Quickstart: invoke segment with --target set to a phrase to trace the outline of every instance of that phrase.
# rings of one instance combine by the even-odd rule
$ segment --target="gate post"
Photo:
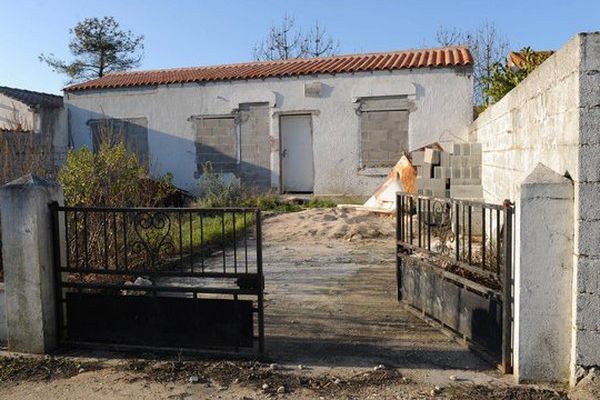
[[[5,283],[8,330],[8,350],[35,353],[45,353],[53,349],[57,342],[56,309],[53,257],[53,243],[52,220],[49,203],[56,201],[63,204],[63,191],[58,183],[46,181],[32,175],[26,175],[0,188],[0,217],[2,228],[2,255]]]
[[[518,381],[567,381],[569,377],[571,332],[571,301],[573,258],[573,181],[555,172],[542,164],[538,164],[520,185],[520,195],[516,209],[514,336],[514,372]]]

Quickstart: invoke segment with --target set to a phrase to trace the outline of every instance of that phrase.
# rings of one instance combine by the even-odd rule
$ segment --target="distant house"
[[[149,162],[152,174],[172,173],[177,187],[195,192],[205,163],[211,162],[216,170],[239,177],[245,185],[282,192],[303,192],[319,194],[370,194],[404,152],[435,142],[451,150],[453,142],[467,139],[467,127],[472,120],[473,59],[467,48],[427,49],[276,61],[255,62],[204,67],[112,73],[98,79],[65,87],[65,106],[69,112],[70,129],[75,147],[96,147],[99,126],[107,123],[121,133],[130,150]]]
[[[63,97],[58,95],[0,86],[0,130],[7,132],[34,132],[40,141],[47,141],[57,152],[65,152],[68,145],[68,133],[67,112],[63,105]]]
[[[507,59],[508,66],[513,70],[518,70],[522,68],[526,61],[524,53],[521,51],[511,51],[508,55]],[[533,51],[532,54],[533,60],[536,65],[539,64],[553,54],[555,52],[552,50],[543,50],[541,51]]]

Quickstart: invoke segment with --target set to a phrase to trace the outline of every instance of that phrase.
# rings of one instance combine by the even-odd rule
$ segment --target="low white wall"
[[[583,33],[575,36],[499,102],[480,115],[470,128],[469,139],[482,143],[482,181],[485,200],[499,203],[506,198],[518,201],[520,194],[518,185],[539,162],[558,172],[567,175],[574,180],[573,247],[573,284],[571,298],[563,300],[572,304],[571,383],[574,383],[575,373],[579,367],[587,368],[600,365],[600,71],[600,33]]]
[[[346,194],[369,195],[382,181],[388,169],[374,177],[360,170],[360,126],[356,99],[362,97],[398,95],[406,95],[414,105],[409,118],[409,140],[412,150],[437,141],[447,143],[466,138],[468,125],[472,120],[472,78],[468,69],[443,68],[433,69],[421,68],[412,70],[366,72],[347,74],[308,76],[259,80],[163,85],[152,87],[82,91],[65,94],[65,104],[70,114],[70,130],[76,147],[91,146],[89,120],[101,117],[124,118],[146,117],[148,121],[148,141],[153,174],[173,172],[175,184],[184,189],[193,191],[197,189],[195,143],[192,123],[188,119],[193,115],[226,114],[239,107],[240,103],[255,102],[266,102],[270,103],[271,181],[274,187],[279,187],[279,115],[302,112],[312,114],[313,130],[313,149],[315,170],[314,191],[318,194]],[[305,97],[304,85],[311,82],[322,82],[322,97]]]

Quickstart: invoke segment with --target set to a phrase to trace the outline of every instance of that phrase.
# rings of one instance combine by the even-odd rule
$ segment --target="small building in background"
[[[53,145],[57,148],[67,149],[68,143],[68,132],[67,113],[64,107],[62,96],[27,90],[0,86],[0,130],[17,132],[22,131],[28,131],[43,135],[50,138]]]
[[[472,122],[473,58],[467,48],[453,47],[274,61],[148,71],[115,72],[94,80],[65,87],[65,106],[69,111],[69,121],[75,149],[83,146],[96,147],[101,128],[108,126],[121,134],[128,148],[148,163],[153,176],[172,172],[175,186],[196,193],[204,165],[210,162],[215,170],[237,178],[246,186],[283,193],[313,193],[319,195],[370,195],[383,181],[391,169],[405,153],[434,142],[451,151],[454,141],[467,141],[467,127]]]
[[[40,176],[53,177],[60,166],[65,157],[69,143],[67,112],[63,104],[63,97],[58,95],[0,86],[0,183],[5,183],[30,172]]]

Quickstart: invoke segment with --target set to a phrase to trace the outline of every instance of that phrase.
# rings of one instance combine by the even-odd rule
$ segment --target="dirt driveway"
[[[557,399],[566,397],[551,390],[515,386],[492,367],[458,344],[406,311],[397,303],[394,261],[394,219],[359,212],[334,209],[316,209],[264,218],[263,254],[266,289],[265,305],[266,359],[253,361],[183,360],[125,359],[123,354],[104,354],[88,363],[80,358],[69,358],[69,364],[33,366],[0,357],[0,399],[233,399],[244,400],[274,398],[297,399],[510,399]]]
[[[264,223],[264,246],[263,251],[266,294],[265,320],[266,324],[266,346],[269,355],[283,362],[342,367],[371,367],[381,364],[388,366],[409,368],[476,369],[495,373],[492,368],[463,347],[403,309],[396,300],[396,284],[394,250],[394,218],[358,212],[333,209],[317,209],[267,218]]]

